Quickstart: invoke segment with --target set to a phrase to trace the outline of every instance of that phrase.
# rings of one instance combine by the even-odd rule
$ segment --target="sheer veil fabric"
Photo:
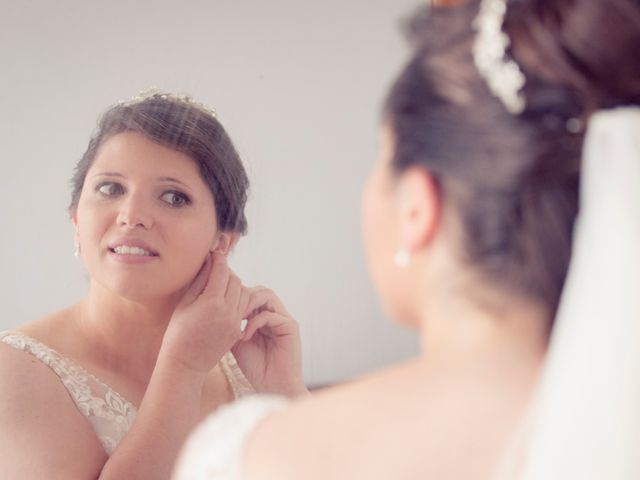
[[[605,479],[628,480],[640,478],[640,107],[624,107],[595,113],[590,119],[583,149],[580,210],[576,223],[572,259],[553,331],[540,385],[534,398],[520,447],[509,454],[518,458],[516,472],[498,477],[525,480]]]

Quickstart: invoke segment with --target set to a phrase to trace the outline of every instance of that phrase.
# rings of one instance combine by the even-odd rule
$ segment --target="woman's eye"
[[[105,182],[97,185],[97,191],[103,195],[109,197],[119,195],[123,193],[123,188],[120,184],[112,182]]]
[[[164,193],[161,197],[162,200],[172,206],[177,207],[181,207],[190,203],[190,199],[184,194],[179,192],[173,191],[169,191]]]

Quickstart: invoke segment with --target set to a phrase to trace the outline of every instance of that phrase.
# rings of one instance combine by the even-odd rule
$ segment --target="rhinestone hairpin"
[[[190,96],[165,92],[165,91],[156,88],[152,88],[140,92],[128,100],[118,102],[118,105],[130,105],[154,98],[165,99],[171,99],[191,104],[210,114],[212,117],[217,118],[217,114],[215,110],[201,103],[194,101]]]
[[[474,64],[487,83],[491,91],[504,105],[511,114],[519,114],[524,110],[526,103],[522,90],[527,80],[515,60],[507,58],[507,51],[511,43],[509,37],[502,29],[507,8],[507,0],[482,0],[480,5],[479,12],[473,23],[473,28],[477,31],[473,50]]]

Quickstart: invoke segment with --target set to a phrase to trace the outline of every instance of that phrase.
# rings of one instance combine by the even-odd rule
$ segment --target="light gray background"
[[[416,354],[417,341],[412,334],[385,320],[367,275],[360,230],[360,189],[374,159],[379,111],[384,92],[408,53],[397,23],[415,8],[417,0],[278,0],[266,1],[218,0],[164,3],[147,1],[2,1],[0,15],[0,135],[2,183],[0,190],[0,300],[2,307],[0,329],[10,328],[71,304],[84,296],[86,281],[82,267],[73,256],[72,230],[66,211],[69,195],[68,181],[102,110],[151,86],[188,94],[216,109],[245,162],[253,185],[247,211],[251,232],[240,243],[230,263],[246,284],[263,284],[275,289],[301,325],[305,378],[310,385],[340,381]]]

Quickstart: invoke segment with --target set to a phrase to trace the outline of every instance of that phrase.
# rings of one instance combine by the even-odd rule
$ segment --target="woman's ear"
[[[435,236],[439,226],[441,209],[438,186],[436,181],[430,173],[424,169],[415,167],[403,172],[398,180],[396,195],[397,199],[396,206],[397,210],[398,228],[400,247],[410,253],[417,251],[429,244]]]
[[[219,232],[214,243],[210,249],[211,252],[218,252],[224,255],[228,255],[233,249],[240,238],[241,234],[237,232],[226,232]]]
[[[71,222],[73,226],[75,231],[74,236],[75,241],[78,242],[79,240],[78,226],[77,219],[77,212],[78,211],[74,210],[71,213],[70,218],[71,216]]]

